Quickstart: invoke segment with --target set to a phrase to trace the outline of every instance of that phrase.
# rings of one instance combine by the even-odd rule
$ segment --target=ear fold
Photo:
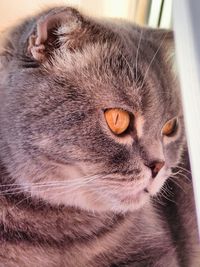
[[[14,51],[12,44],[8,38],[9,34],[5,32],[2,32],[0,36],[0,71],[6,67],[8,62],[9,62],[13,55],[13,49]]]
[[[166,60],[170,60],[173,58],[174,58],[175,49],[173,32],[174,31],[162,29],[148,29],[148,35],[151,40],[155,43],[157,43],[157,46],[161,48],[163,51],[166,58]]]
[[[153,37],[158,40],[158,41],[162,43],[163,48],[169,50],[167,51],[171,51],[173,54],[175,49],[174,42],[174,36],[173,31],[169,30],[159,29],[154,32]]]
[[[82,25],[83,18],[78,11],[72,8],[56,8],[43,15],[36,20],[36,26],[33,32],[28,36],[28,42],[27,53],[37,61],[42,62],[47,58],[52,49],[61,45],[65,38],[62,37],[71,35],[75,32],[79,31]]]

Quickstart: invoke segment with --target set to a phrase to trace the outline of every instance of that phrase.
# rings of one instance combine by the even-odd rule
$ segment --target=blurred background
[[[137,23],[141,25],[148,25],[154,27],[170,28],[172,24],[171,18],[172,10],[172,0],[64,0],[0,0],[0,32],[6,28],[15,24],[18,20],[33,14],[46,8],[51,7],[57,5],[67,5],[76,7],[82,10],[86,14],[91,16],[100,17],[112,17],[121,18]]]

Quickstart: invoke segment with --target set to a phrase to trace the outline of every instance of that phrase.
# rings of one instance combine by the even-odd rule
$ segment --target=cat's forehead
[[[136,78],[135,76],[133,62],[128,62],[128,61],[123,54],[123,50],[114,43],[107,43],[103,44],[99,43],[94,44],[90,43],[80,51],[71,52],[67,51],[65,47],[55,54],[53,61],[50,67],[59,79],[65,79],[67,76],[67,83],[75,85],[75,86],[79,92],[86,92],[89,97],[111,105],[127,105],[127,107],[133,104],[133,102],[139,104],[140,94],[137,89]],[[47,64],[45,67],[48,68]]]
[[[146,29],[142,29],[133,31],[121,28],[119,33],[119,29],[114,32],[110,30],[105,35],[104,28],[100,28],[99,32],[95,38],[92,34],[88,38],[87,42],[83,42],[80,48],[72,50],[68,49],[68,43],[64,42],[59,49],[55,50],[50,62],[44,62],[45,68],[56,75],[60,79],[67,77],[68,83],[73,83],[79,92],[85,92],[89,98],[94,100],[96,104],[104,105],[106,107],[119,107],[141,113],[146,111],[154,113],[158,111],[163,114],[171,111],[165,106],[172,106],[174,98],[171,97],[172,93],[172,85],[170,79],[170,75],[167,71],[162,54],[162,39],[156,43],[146,37]],[[165,73],[161,70],[165,68]]]

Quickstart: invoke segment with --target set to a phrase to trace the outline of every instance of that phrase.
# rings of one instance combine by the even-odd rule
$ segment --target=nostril
[[[146,164],[146,166],[147,166],[151,169],[152,173],[152,178],[155,178],[158,173],[164,165],[166,163],[163,161],[154,161],[149,164]]]

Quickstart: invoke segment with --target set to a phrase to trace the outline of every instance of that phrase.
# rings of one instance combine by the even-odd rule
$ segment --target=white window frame
[[[174,0],[173,9],[173,21],[175,34],[175,38],[177,61],[182,93],[182,100],[183,104],[187,138],[191,164],[194,191],[198,225],[200,230],[200,25],[200,0]]]

